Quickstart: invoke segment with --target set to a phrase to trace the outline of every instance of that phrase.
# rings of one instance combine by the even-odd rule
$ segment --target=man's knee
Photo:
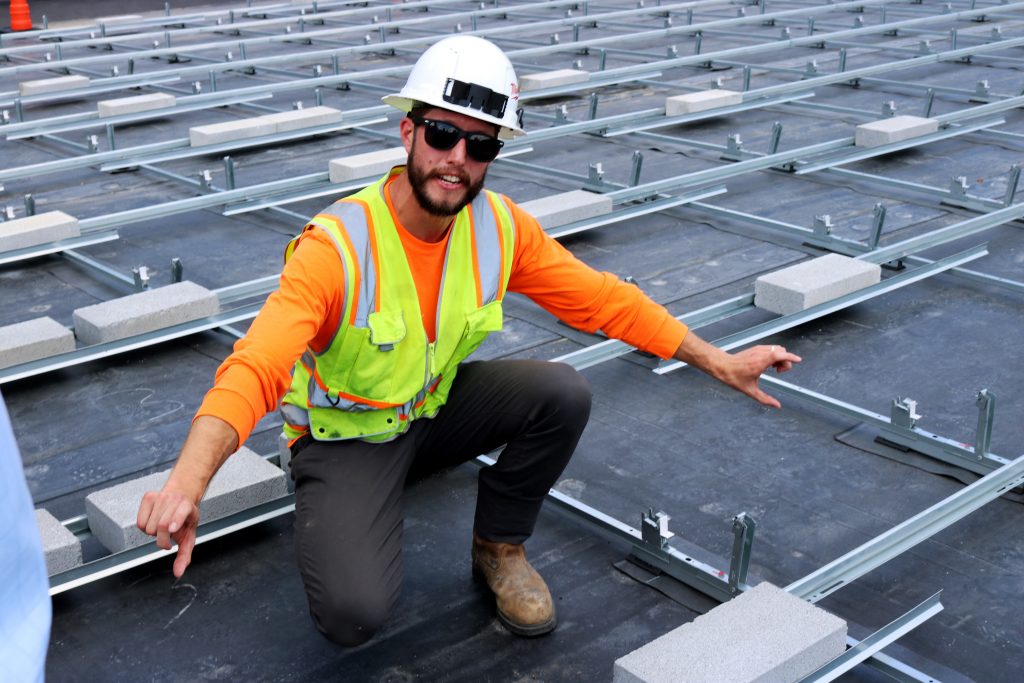
[[[352,590],[343,594],[317,603],[310,597],[310,612],[317,629],[329,640],[343,647],[354,647],[369,641],[389,617],[390,601],[385,595],[374,595]]]
[[[583,375],[567,364],[547,362],[542,382],[537,383],[536,388],[548,406],[566,421],[585,425],[591,409],[592,395],[589,384]]]

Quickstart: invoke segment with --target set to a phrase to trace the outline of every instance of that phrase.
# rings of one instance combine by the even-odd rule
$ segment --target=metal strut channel
[[[816,602],[930,537],[1024,482],[1024,454],[998,470],[994,471],[929,508],[788,586],[785,590],[812,603]]]
[[[834,680],[857,665],[870,657],[943,610],[940,600],[941,590],[900,617],[860,642],[849,643],[853,645],[843,654],[801,679],[798,683],[823,683]],[[935,680],[928,677],[929,682]]]
[[[67,239],[42,245],[14,250],[0,252],[0,265],[6,264],[50,254],[84,247],[119,239],[117,231],[104,231]]]
[[[263,305],[262,301],[228,312],[222,313],[195,321],[172,326],[120,340],[98,344],[51,356],[38,360],[13,366],[0,370],[0,384],[13,381],[94,360],[107,357],[170,340],[179,338],[255,317]]]
[[[610,339],[555,358],[551,362],[564,362],[579,370],[587,368],[635,351],[635,348],[624,342],[614,339]],[[744,294],[693,312],[675,317],[692,329],[696,329],[751,309],[753,305],[753,294]]]
[[[140,112],[100,118],[96,111],[12,124],[0,128],[0,132],[6,132],[6,139],[13,140],[32,138],[55,133],[126,124],[133,124],[154,119],[165,118],[188,112],[200,111],[238,104],[244,104],[273,97],[268,93],[253,93],[237,96],[233,96],[229,93],[215,93],[216,97],[204,96],[177,99],[177,104],[164,108],[147,110]]]
[[[176,553],[176,546],[169,550],[158,549],[154,541],[145,545],[107,556],[50,577],[49,594],[52,596]],[[197,530],[196,546],[201,544],[294,511],[294,493],[220,519],[201,524]]]
[[[986,245],[980,245],[971,249],[900,274],[878,283],[841,297],[817,305],[796,313],[786,315],[714,341],[713,343],[724,350],[731,350],[775,333],[783,331],[885,293],[902,287],[976,259],[988,254]],[[682,368],[687,365],[680,361],[674,361],[654,369],[655,374],[664,375]]]
[[[977,401],[979,409],[977,443],[973,448],[967,444],[937,435],[917,427],[913,419],[906,420],[907,424],[897,424],[895,420],[765,374],[760,380],[776,391],[792,397],[809,401],[843,415],[869,423],[881,429],[883,438],[931,457],[979,474],[985,475],[1004,466],[1009,460],[988,451],[989,442],[994,406],[994,398],[986,389],[979,392]],[[894,412],[901,407],[905,408],[909,400],[894,401]]]

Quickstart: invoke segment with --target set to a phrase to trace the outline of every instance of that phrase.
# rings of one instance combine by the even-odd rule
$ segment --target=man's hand
[[[194,501],[181,492],[170,490],[166,488],[159,492],[150,491],[143,496],[137,519],[137,527],[147,534],[156,537],[157,546],[170,551],[173,542],[179,546],[173,568],[173,573],[176,578],[180,578],[191,561],[191,556],[196,540],[196,531],[199,520],[199,510]]]
[[[152,536],[156,536],[158,547],[168,550],[172,548],[172,541],[179,546],[173,568],[173,575],[180,579],[189,563],[196,539],[196,531],[199,521],[198,503],[202,498],[214,474],[229,456],[237,450],[239,443],[237,434],[232,426],[218,417],[200,416],[194,420],[178,460],[161,492],[147,492],[142,499],[137,519],[137,528]]]
[[[725,366],[723,374],[716,377],[726,384],[749,396],[760,403],[769,407],[780,408],[781,405],[778,400],[761,390],[758,382],[760,375],[770,368],[774,368],[779,373],[788,371],[803,359],[780,346],[756,346],[729,356],[732,361]]]
[[[727,353],[703,340],[691,331],[686,336],[674,355],[676,359],[697,367],[729,386],[749,396],[760,403],[770,407],[778,408],[782,405],[773,397],[761,390],[758,383],[760,375],[773,366],[777,372],[786,372],[803,359],[780,346],[755,346],[734,354]]]

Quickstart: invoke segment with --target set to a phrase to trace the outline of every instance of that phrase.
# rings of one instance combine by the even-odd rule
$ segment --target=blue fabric
[[[49,583],[32,501],[26,484],[20,456],[2,396],[0,396],[0,677],[5,681],[30,683],[43,681],[46,651],[49,639],[52,611],[48,590]]]

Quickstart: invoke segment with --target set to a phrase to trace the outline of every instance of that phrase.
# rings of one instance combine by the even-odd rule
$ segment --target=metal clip
[[[893,400],[891,411],[891,424],[894,426],[912,429],[916,426],[916,422],[923,416],[916,412],[917,402],[911,399],[899,397]]]
[[[641,526],[641,533],[644,544],[660,549],[668,547],[668,540],[675,535],[673,532],[668,531],[668,523],[671,517],[662,511],[655,512],[652,508],[642,515]]]

